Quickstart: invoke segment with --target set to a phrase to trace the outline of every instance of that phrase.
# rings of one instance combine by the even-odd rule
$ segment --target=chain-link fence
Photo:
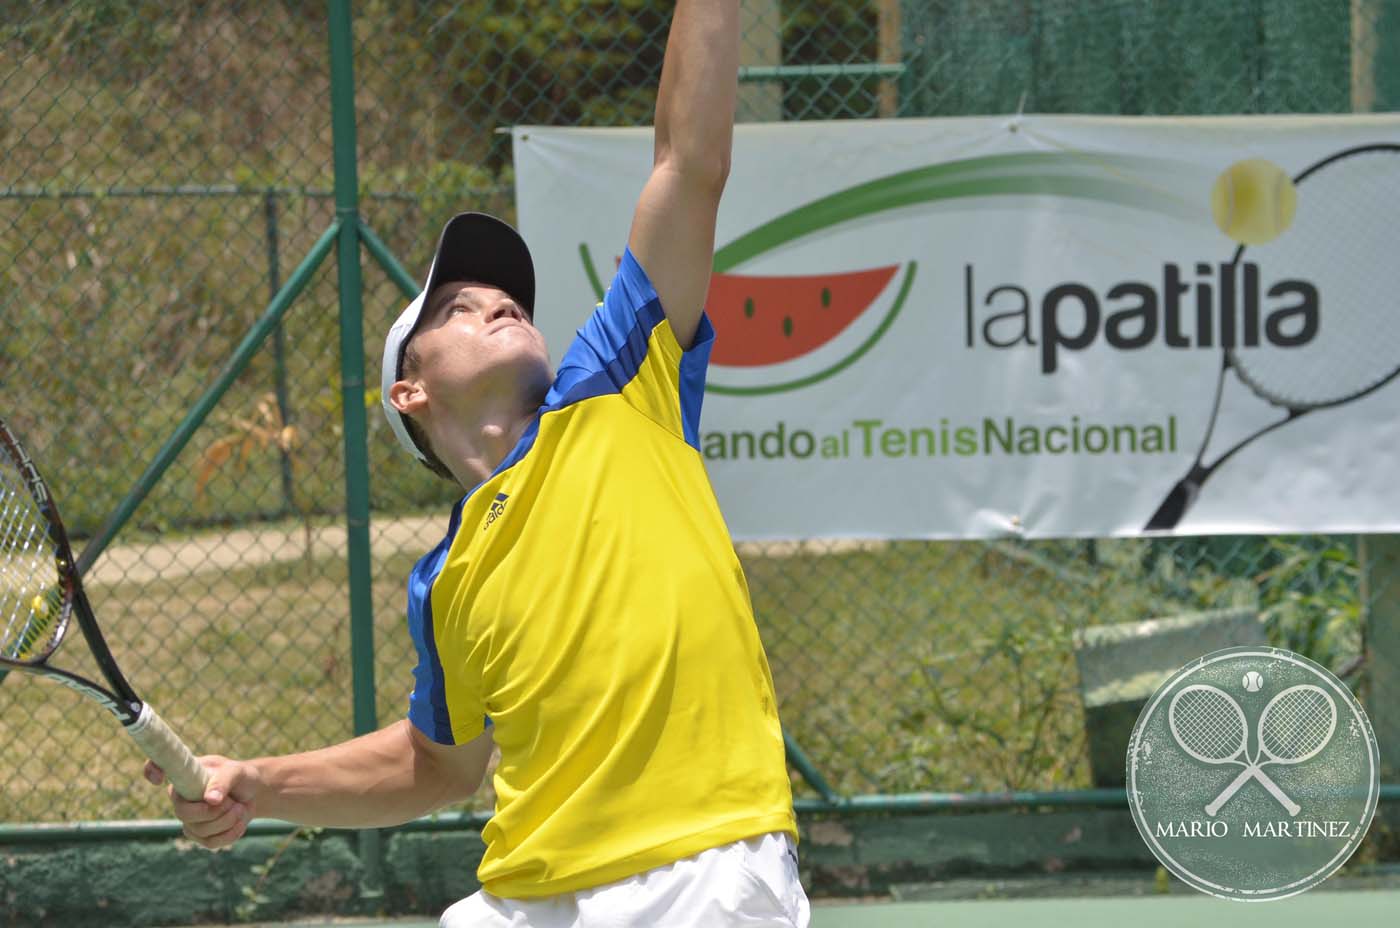
[[[402,618],[409,565],[440,538],[454,492],[397,451],[367,390],[372,567],[367,578],[349,566],[343,396],[361,396],[341,375],[336,266],[329,260],[337,215],[326,9],[302,2],[0,1],[0,272],[2,411],[42,461],[73,532],[90,543],[86,584],[120,661],[138,687],[199,750],[251,756],[324,744],[404,712],[413,656]],[[1368,605],[1394,593],[1368,565],[1367,538],[1246,537],[1160,540],[740,544],[772,666],[804,796],[944,791],[1075,790],[1103,781],[1092,758],[1106,728],[1093,693],[1095,628],[1156,618],[1263,615],[1268,639],[1317,658],[1363,688],[1377,663],[1362,648]],[[798,120],[1025,112],[1162,113],[1340,112],[1393,109],[1400,103],[1400,3],[1395,0],[805,0],[745,0],[741,120]],[[425,269],[436,228],[461,208],[513,215],[510,125],[639,125],[651,119],[671,4],[644,0],[522,0],[397,3],[362,0],[353,19],[359,216],[412,276]],[[137,786],[138,759],[105,716],[42,683],[9,679],[0,688],[0,739],[13,747],[0,764],[0,822],[17,823],[161,816],[159,793]],[[364,348],[371,385],[384,331],[403,303],[405,281],[367,260],[363,280]],[[352,659],[349,589],[360,583],[371,593],[375,681]],[[221,395],[215,388],[240,352],[250,359]],[[59,658],[86,667],[77,645]]]

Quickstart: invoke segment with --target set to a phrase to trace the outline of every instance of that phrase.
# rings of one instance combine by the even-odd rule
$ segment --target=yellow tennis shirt
[[[419,655],[408,717],[427,736],[444,745],[470,741],[490,723],[502,756],[494,777],[497,810],[482,832],[487,849],[477,874],[488,892],[505,897],[549,896],[618,880],[729,842],[776,830],[797,834],[770,671],[757,633],[745,579],[698,451],[698,423],[713,329],[703,318],[692,349],[682,352],[644,271],[628,251],[603,302],[568,349],[546,402],[502,466],[454,507],[446,538],[414,567],[409,586],[409,624]]]

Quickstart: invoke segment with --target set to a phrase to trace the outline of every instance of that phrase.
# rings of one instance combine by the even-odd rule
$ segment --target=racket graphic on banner
[[[4,422],[0,420],[0,670],[17,671],[48,677],[96,702],[116,717],[147,757],[161,767],[179,795],[187,799],[200,799],[208,776],[189,749],[158,715],[133,692],[108,648],[77,575],[67,536],[49,489],[22,445]],[[62,642],[74,614],[107,686],[47,663]]]
[[[1331,741],[1338,719],[1336,704],[1324,690],[1313,684],[1291,686],[1277,694],[1265,707],[1258,720],[1258,753],[1242,773],[1205,808],[1208,815],[1215,816],[1223,805],[1251,778],[1264,782],[1262,767],[1269,764],[1282,765],[1298,764],[1313,758]],[[1297,807],[1290,807],[1290,814],[1297,815]]]
[[[1240,785],[1252,775],[1294,816],[1300,808],[1255,764],[1248,759],[1248,725],[1242,709],[1234,699],[1219,688],[1204,684],[1194,684],[1183,688],[1173,697],[1168,709],[1168,727],[1177,745],[1194,759],[1209,764],[1233,764],[1246,768],[1237,781]]]
[[[1244,333],[1221,336],[1225,348],[1209,422],[1201,446],[1189,471],[1168,493],[1143,530],[1172,530],[1194,503],[1207,479],[1244,446],[1308,413],[1352,402],[1385,386],[1400,374],[1400,263],[1394,256],[1393,226],[1400,209],[1400,144],[1372,144],[1341,151],[1311,166],[1296,177],[1297,207],[1293,224],[1275,240],[1265,245],[1239,246],[1231,263],[1238,269],[1245,258],[1259,266],[1262,281],[1303,278],[1315,284],[1320,295],[1319,328],[1311,342],[1288,348],[1257,337],[1249,348],[1239,344]],[[1237,440],[1206,464],[1222,405],[1232,409],[1236,398],[1252,405],[1260,400],[1283,411],[1283,417]],[[1225,397],[1230,374],[1251,393]]]

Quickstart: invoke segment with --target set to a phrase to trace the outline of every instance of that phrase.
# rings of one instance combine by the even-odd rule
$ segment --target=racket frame
[[[1168,707],[1168,728],[1178,746],[1194,759],[1209,764],[1239,763],[1238,758],[1248,753],[1248,723],[1242,709],[1236,701],[1221,689],[1210,684],[1192,684],[1179,690],[1173,697]],[[1226,701],[1237,716],[1240,724],[1241,736],[1239,747],[1228,757],[1214,757],[1200,753],[1190,746],[1181,735],[1176,722],[1178,705],[1184,697],[1193,692],[1204,692],[1213,694]]]
[[[125,726],[133,724],[139,716],[143,705],[118,667],[101,631],[76,571],[70,544],[53,495],[27,451],[4,421],[0,419],[0,443],[12,461],[24,475],[26,484],[45,521],[45,530],[54,552],[57,585],[63,592],[63,614],[52,637],[53,645],[33,660],[22,661],[0,656],[0,667],[51,678],[102,705]],[[106,688],[77,673],[49,665],[47,661],[61,645],[67,634],[70,617],[75,613],[79,627],[102,674],[111,688]]]
[[[114,715],[141,749],[164,770],[179,794],[186,799],[201,799],[208,774],[169,726],[135,693],[110,651],[81,583],[64,526],[52,494],[30,455],[2,418],[0,421],[0,447],[23,474],[26,484],[45,521],[45,529],[55,552],[56,585],[63,591],[63,614],[51,639],[51,646],[33,660],[23,661],[0,656],[0,670],[11,670],[48,678],[88,698]],[[110,689],[78,673],[48,664],[48,660],[64,642],[73,613],[91,653]]]
[[[1204,763],[1213,765],[1230,764],[1244,766],[1245,770],[1237,779],[1233,788],[1237,791],[1250,776],[1256,778],[1285,808],[1296,809],[1296,804],[1253,762],[1248,759],[1248,723],[1242,708],[1229,694],[1215,686],[1207,684],[1192,684],[1179,690],[1173,697],[1168,707],[1168,728],[1176,744],[1192,758]],[[1239,719],[1242,735],[1239,749],[1228,757],[1212,757],[1199,753],[1186,744],[1179,731],[1176,722],[1177,705],[1186,694],[1195,691],[1209,692],[1217,695],[1228,703]],[[1214,813],[1207,805],[1206,812],[1214,817]]]
[[[1205,481],[1238,451],[1255,440],[1311,412],[1343,405],[1377,391],[1400,376],[1400,358],[1390,374],[1370,386],[1346,396],[1320,403],[1303,405],[1286,403],[1268,395],[1248,378],[1234,356],[1235,348],[1222,348],[1222,360],[1213,404],[1206,431],[1197,454],[1188,472],[1172,488],[1143,528],[1145,532],[1169,531],[1173,529],[1195,502]],[[1203,463],[1218,419],[1227,375],[1232,369],[1241,384],[1252,394],[1270,405],[1283,410],[1285,414],[1282,418],[1250,434],[1230,447],[1208,464]],[[1400,154],[1400,143],[1371,143],[1353,147],[1333,154],[1309,166],[1291,181],[1297,185],[1313,174],[1337,161],[1356,155],[1384,151]],[[1241,244],[1237,248],[1229,264],[1238,266],[1247,246]]]
[[[1285,765],[1295,765],[1311,759],[1321,752],[1331,740],[1336,728],[1338,717],[1335,701],[1322,688],[1313,684],[1296,684],[1275,695],[1265,707],[1256,724],[1259,750],[1255,757],[1240,775],[1217,796],[1204,810],[1213,818],[1223,806],[1251,778],[1258,779],[1264,784],[1262,767],[1268,764]],[[1280,758],[1267,747],[1263,736],[1265,719],[1285,695],[1300,690],[1316,690],[1326,699],[1330,710],[1330,720],[1327,733],[1313,750],[1295,758]],[[1298,816],[1301,807],[1290,800],[1283,803],[1291,816]],[[1261,760],[1261,754],[1268,758]],[[1281,797],[1275,792],[1275,798]]]

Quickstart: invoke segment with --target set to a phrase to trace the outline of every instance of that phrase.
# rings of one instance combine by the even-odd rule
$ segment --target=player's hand
[[[172,809],[183,825],[184,834],[202,847],[212,850],[228,847],[245,834],[248,823],[255,816],[254,802],[259,782],[255,768],[249,764],[219,756],[208,756],[197,759],[209,774],[202,801],[188,801],[177,795],[172,787],[169,792]],[[159,785],[165,782],[164,772],[155,763],[147,761],[143,773],[148,782]]]

